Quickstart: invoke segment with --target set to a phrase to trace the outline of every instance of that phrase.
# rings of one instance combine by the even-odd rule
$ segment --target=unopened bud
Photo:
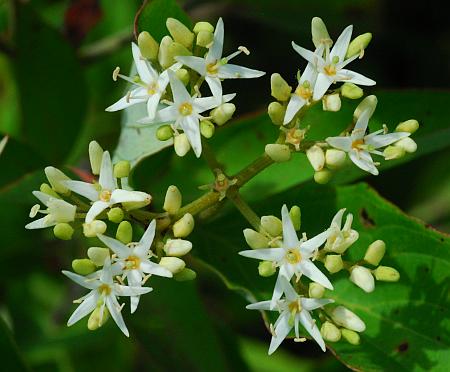
[[[372,243],[369,246],[365,254],[364,259],[367,263],[377,266],[380,262],[384,255],[386,250],[386,246],[384,241],[382,240],[377,240]]]
[[[182,133],[174,137],[174,149],[176,154],[181,157],[185,156],[188,153],[191,148],[191,146],[188,139],[186,134]]]
[[[342,328],[341,331],[342,337],[349,343],[353,345],[359,345],[360,343],[360,337],[358,333],[354,331],[344,328]]]
[[[181,193],[177,187],[173,185],[172,185],[170,186],[169,186],[166,192],[163,208],[166,211],[170,214],[176,214],[181,207],[182,203],[182,197]]]
[[[179,239],[168,239],[163,249],[167,256],[180,257],[185,255],[190,252],[192,248],[192,244],[190,241]]]
[[[384,149],[383,154],[385,160],[391,160],[398,159],[404,156],[406,152],[404,148],[396,146],[388,146]]]
[[[173,42],[172,38],[167,35],[162,38],[162,39],[160,43],[158,55],[158,60],[160,65],[165,69],[169,67],[174,63],[173,59],[174,58],[169,56],[169,47]]]
[[[195,24],[193,30],[194,33],[197,34],[202,31],[204,31],[212,33],[214,32],[214,26],[208,22],[204,21],[200,21]]]
[[[368,46],[372,38],[372,34],[370,33],[365,33],[358,36],[350,42],[349,46],[348,47],[346,55],[346,59],[352,57],[356,55],[362,55],[362,51]]]
[[[260,276],[265,277],[269,277],[276,273],[276,268],[273,263],[274,262],[268,261],[261,261],[258,266],[258,272]]]
[[[356,332],[363,332],[366,328],[365,323],[358,316],[348,309],[343,306],[338,306],[334,308],[330,315],[335,323],[348,329],[352,330]]]
[[[196,43],[197,45],[201,47],[209,47],[213,41],[214,37],[214,35],[212,32],[206,31],[201,31],[197,34]]]
[[[72,261],[72,267],[75,273],[82,275],[88,275],[92,273],[96,270],[96,266],[95,265],[91,260],[87,259],[76,259]]]
[[[122,221],[119,225],[116,232],[116,239],[120,241],[125,244],[132,242],[133,235],[133,231],[131,223],[128,221]]]
[[[319,184],[327,184],[331,179],[333,174],[332,173],[332,172],[326,169],[322,169],[321,171],[315,172],[314,177],[315,182]]]
[[[306,151],[306,153],[307,157],[313,168],[316,172],[322,170],[325,164],[325,156],[324,152],[321,147],[317,146],[319,145],[315,145],[311,147]]]
[[[300,230],[301,226],[301,210],[299,206],[294,205],[290,210],[289,213],[295,230],[298,231]]]
[[[156,138],[160,141],[165,141],[170,139],[173,137],[173,133],[174,133],[170,125],[163,125],[159,127],[156,132]]]
[[[323,109],[325,111],[336,112],[340,110],[341,108],[341,101],[340,97],[338,93],[333,93],[335,94],[324,95],[322,99]]]
[[[158,55],[159,48],[159,44],[156,41],[147,31],[142,31],[138,36],[138,44],[141,54],[143,57],[153,61],[157,59]]]
[[[375,278],[380,281],[393,282],[397,282],[400,278],[400,273],[395,269],[391,267],[385,266],[378,266],[374,271]]]
[[[345,163],[346,157],[346,153],[343,151],[335,149],[327,149],[325,155],[325,163],[328,168],[333,170],[341,168]]]
[[[363,112],[367,110],[369,111],[369,116],[371,116],[375,110],[375,109],[377,105],[377,97],[374,95],[369,95],[363,99],[357,107],[354,112],[354,120],[357,120],[361,114]]]
[[[195,279],[197,275],[195,271],[186,267],[179,272],[175,274],[174,274],[173,278],[177,281],[181,282],[194,280]]]
[[[219,106],[213,110],[212,109],[211,114],[212,118],[216,124],[220,126],[224,124],[229,120],[230,120],[234,113],[236,109],[235,105],[231,103],[224,103]]]
[[[278,218],[272,215],[268,216],[265,216],[261,217],[261,226],[267,233],[273,237],[274,237],[278,236],[282,234],[282,221]]]
[[[62,240],[69,240],[73,237],[74,230],[70,224],[66,223],[57,223],[59,224],[55,225],[53,230],[55,237],[56,237]]]
[[[284,162],[290,160],[291,156],[291,152],[288,145],[280,144],[267,144],[265,147],[265,153],[275,162]]]
[[[114,223],[119,223],[123,220],[124,216],[124,213],[122,209],[118,207],[113,207],[115,208],[111,208],[107,213],[108,220]]]
[[[94,175],[99,175],[102,161],[103,153],[104,152],[101,146],[95,141],[91,141],[89,144],[89,150],[88,148],[90,163],[93,176]]]
[[[369,293],[373,292],[375,288],[375,283],[374,278],[370,270],[364,267],[360,266],[354,266],[351,271],[350,277],[350,281],[351,281],[366,292]]]
[[[183,238],[186,237],[193,231],[194,227],[194,220],[193,216],[189,213],[186,213],[183,217],[176,222],[174,224],[172,229],[175,237]]]
[[[176,274],[181,272],[185,267],[185,263],[182,259],[175,257],[164,257],[160,259],[159,265],[169,270],[172,274]]]
[[[114,172],[114,177],[119,178],[123,178],[128,177],[130,172],[131,166],[129,161],[122,160],[115,164],[113,172]]]
[[[194,34],[182,23],[178,20],[174,18],[168,18],[166,22],[166,26],[173,39],[185,47],[189,49],[192,47],[193,42],[194,38]]]
[[[214,135],[215,131],[215,127],[213,123],[211,121],[207,120],[202,120],[200,123],[200,131],[204,138],[210,138]]]
[[[108,248],[96,247],[90,247],[87,252],[87,255],[92,262],[98,267],[99,267],[103,266],[106,259],[110,256],[110,252]]]
[[[396,147],[398,147],[402,149],[408,153],[414,153],[417,149],[417,145],[415,141],[409,137],[407,137],[400,140],[393,145]]]
[[[284,117],[286,112],[286,108],[278,102],[271,102],[268,106],[268,114],[272,122],[276,125],[282,125],[284,120]]]
[[[269,246],[269,241],[265,236],[258,232],[254,230],[248,228],[243,230],[243,233],[246,241],[249,246],[253,249],[268,248]]]
[[[103,234],[106,231],[107,227],[106,223],[103,221],[99,220],[95,220],[90,223],[84,223],[83,226],[83,234],[87,237],[96,237],[98,233],[99,234]]]
[[[109,317],[109,312],[106,306],[104,306],[103,308],[103,315],[101,311],[102,309],[101,307],[96,307],[89,317],[87,326],[89,330],[93,331],[96,330],[106,323]]]
[[[142,199],[142,201],[136,202],[123,202],[121,203],[123,208],[127,211],[129,211],[142,208],[150,204],[152,200],[152,196],[144,192],[135,191],[133,192],[137,197],[137,193]]]
[[[341,88],[341,95],[344,97],[351,99],[358,99],[362,97],[364,93],[362,88],[352,83],[348,83],[343,84]]]
[[[179,43],[174,41],[171,42],[164,45],[164,51],[163,49],[163,45],[161,41],[160,51],[160,55],[162,51],[164,56],[163,61],[165,63],[164,67],[162,64],[161,66],[166,69],[173,65],[176,62],[175,57],[180,56],[188,56],[192,54],[186,47]]]
[[[325,264],[324,264],[327,270],[331,273],[335,273],[340,271],[343,267],[343,263],[341,255],[327,255],[325,258]]]
[[[341,336],[341,331],[332,323],[328,321],[325,321],[322,325],[320,331],[323,338],[327,341],[332,342],[336,342],[340,340]]]
[[[61,171],[58,169],[54,167],[46,167],[44,171],[49,182],[54,191],[61,194],[65,194],[70,193],[70,191],[62,182],[67,181],[71,179]]]
[[[326,45],[331,46],[332,42],[326,27],[322,19],[318,17],[314,17],[312,20],[311,25],[312,40],[316,48],[320,46],[321,45]]]
[[[318,283],[312,282],[309,285],[309,297],[314,298],[318,298],[318,299],[323,297],[325,291],[325,287]]]
[[[275,73],[271,75],[271,95],[278,100],[283,102],[289,100],[292,89],[279,73]]]
[[[417,131],[419,127],[419,125],[418,121],[414,119],[410,119],[410,120],[405,121],[398,124],[395,130],[397,132],[408,132],[412,134],[413,133]]]
[[[186,69],[182,68],[179,68],[175,73],[177,77],[185,86],[189,83],[190,79],[190,77],[189,73]]]
[[[49,184],[43,183],[40,187],[40,191],[55,198],[60,199],[62,198],[48,185]]]

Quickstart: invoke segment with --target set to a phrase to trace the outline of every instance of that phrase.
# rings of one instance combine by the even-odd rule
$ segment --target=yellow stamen
[[[327,75],[332,76],[334,76],[336,73],[336,66],[333,64],[329,64],[331,65],[328,65],[324,67],[324,71]]]
[[[352,148],[358,150],[360,149],[363,144],[364,146],[364,141],[363,139],[359,139],[352,142]]]
[[[126,268],[130,270],[135,269],[139,269],[140,265],[140,260],[138,257],[134,256],[130,256],[126,259],[125,260],[126,264]]]
[[[180,114],[184,116],[188,116],[192,114],[192,109],[193,111],[192,105],[186,102],[179,106],[179,110]]]
[[[109,202],[111,198],[112,192],[108,190],[102,190],[100,193],[99,198],[100,200],[105,202]]]
[[[299,251],[300,250],[293,248],[295,249],[289,249],[286,254],[286,259],[290,264],[294,264],[299,263],[302,259],[302,257]]]
[[[217,74],[218,70],[218,65],[215,61],[214,63],[210,63],[206,66],[206,70],[208,74],[212,74],[213,75]]]

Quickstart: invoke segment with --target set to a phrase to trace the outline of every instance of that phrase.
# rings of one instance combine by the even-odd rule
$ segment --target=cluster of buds
[[[134,88],[118,101],[105,110],[110,111],[117,111],[136,104],[147,105],[147,116],[138,120],[139,125],[157,125],[156,138],[161,141],[173,140],[176,154],[183,157],[192,148],[197,157],[201,156],[202,148],[201,137],[208,139],[214,135],[216,126],[222,126],[231,119],[236,109],[235,105],[230,102],[236,94],[223,95],[221,81],[225,79],[254,78],[262,76],[264,72],[230,64],[231,59],[242,53],[249,54],[248,48],[239,47],[237,51],[223,58],[224,24],[220,18],[215,28],[209,22],[197,22],[192,31],[181,22],[173,18],[168,18],[166,24],[170,35],[164,36],[159,44],[146,30],[138,35],[138,44],[132,43],[132,49],[137,75],[130,77],[122,75],[119,68],[115,69],[113,75],[114,81],[119,77],[129,82]],[[209,86],[212,96],[202,97],[200,89],[204,81]],[[167,89],[169,84],[171,89]]]

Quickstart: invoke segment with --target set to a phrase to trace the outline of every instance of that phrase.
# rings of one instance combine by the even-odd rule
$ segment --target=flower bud
[[[253,249],[268,248],[269,246],[269,241],[265,236],[258,232],[254,230],[248,228],[243,230],[243,233],[246,241],[249,246]]]
[[[197,275],[196,272],[191,269],[185,267],[184,269],[174,275],[173,278],[177,281],[181,282],[194,280],[195,279]]]
[[[324,152],[321,147],[317,146],[319,145],[315,145],[311,147],[306,151],[307,158],[316,172],[322,170],[325,164],[325,156]]]
[[[343,306],[338,306],[334,308],[330,315],[335,323],[348,329],[352,330],[356,332],[363,332],[366,328],[365,323],[358,316],[348,309]]]
[[[414,153],[417,149],[417,145],[415,141],[409,137],[407,137],[398,141],[393,145],[396,147],[398,147],[402,149],[408,153]]]
[[[392,282],[396,282],[400,279],[400,275],[398,271],[395,269],[391,267],[385,266],[378,266],[374,271],[375,278],[380,281]]]
[[[193,216],[189,213],[186,213],[183,217],[176,222],[174,224],[172,229],[175,237],[183,238],[186,237],[193,231],[194,227],[194,220]]]
[[[197,22],[194,26],[193,31],[196,35],[202,31],[204,31],[212,33],[214,32],[214,26],[208,22],[204,21],[199,21],[201,22]]]
[[[59,224],[55,225],[53,231],[56,238],[63,240],[69,240],[71,239],[74,232],[74,230],[72,226],[67,223],[57,223]]]
[[[182,204],[182,197],[181,193],[177,187],[173,185],[172,185],[170,186],[169,186],[166,192],[163,208],[166,211],[170,214],[176,214],[180,208]]]
[[[119,225],[116,232],[116,239],[120,241],[125,244],[132,242],[133,235],[133,231],[131,223],[128,221],[122,221]]]
[[[201,47],[209,47],[213,41],[214,37],[214,35],[212,32],[206,31],[201,31],[197,34],[196,43],[197,45]]]
[[[280,162],[284,162],[290,160],[291,156],[291,152],[288,145],[280,144],[267,144],[265,147],[265,152],[273,161],[278,163]]]
[[[350,280],[359,287],[368,293],[373,292],[375,288],[375,282],[372,274],[370,270],[364,267],[360,266],[354,266],[351,270],[350,276]]]
[[[300,230],[301,224],[301,210],[299,206],[294,205],[290,210],[289,213],[295,230],[298,231]]]
[[[331,46],[332,42],[326,27],[322,19],[318,17],[314,17],[312,20],[311,25],[312,40],[316,48],[320,46],[321,44]]]
[[[192,248],[192,244],[190,241],[179,239],[168,239],[163,249],[167,256],[178,257],[184,256],[185,255],[190,252]]]
[[[132,193],[136,194],[139,193],[142,197],[142,201],[136,202],[123,202],[121,203],[123,208],[127,211],[129,211],[142,208],[150,204],[152,200],[152,196],[144,192],[135,191]]]
[[[44,170],[47,178],[51,186],[55,192],[62,194],[66,194],[70,193],[70,191],[63,183],[63,182],[71,179],[61,171],[58,169],[54,167],[46,167]]]
[[[332,176],[332,172],[326,169],[322,169],[321,171],[315,172],[314,177],[315,182],[319,184],[326,184],[331,180]]]
[[[258,266],[258,272],[260,276],[265,277],[269,277],[276,273],[276,268],[273,263],[274,262],[268,261],[261,261]]]
[[[322,99],[323,110],[325,111],[336,112],[340,110],[341,108],[341,101],[340,97],[338,93],[336,93],[332,94],[324,95]]]
[[[212,118],[216,124],[220,126],[224,124],[229,120],[230,120],[234,113],[236,109],[235,105],[231,103],[224,103],[211,111],[211,114]]]
[[[365,254],[364,259],[366,262],[375,266],[379,265],[380,262],[384,255],[386,250],[386,246],[384,241],[382,240],[377,240],[372,243],[369,246]]]
[[[343,151],[335,149],[327,149],[325,155],[325,163],[328,168],[332,170],[338,169],[342,167],[345,163],[346,157],[346,153]]]
[[[185,263],[182,259],[175,257],[164,257],[160,259],[159,265],[169,270],[172,274],[176,274],[181,272],[185,267]]]
[[[309,285],[309,297],[319,299],[323,297],[325,291],[325,287],[318,283],[312,282]]]
[[[278,236],[282,234],[282,221],[278,218],[272,215],[268,216],[265,216],[261,217],[261,226],[267,233],[273,237],[274,237]]]
[[[164,37],[160,46],[160,55],[162,55],[162,62],[166,65],[161,65],[165,70],[171,66],[176,62],[175,57],[178,56],[188,56],[192,54],[186,47],[179,43],[171,40],[163,45]]]
[[[358,36],[350,42],[349,46],[348,47],[346,55],[346,59],[354,56],[359,54],[362,55],[362,51],[367,47],[370,42],[372,38],[372,34],[370,33],[365,33]]]
[[[103,234],[106,231],[107,227],[106,223],[103,221],[99,220],[95,220],[90,223],[84,223],[83,226],[83,234],[87,237],[96,237],[98,233],[99,234]]]
[[[159,127],[156,132],[156,138],[160,141],[165,141],[170,139],[173,137],[173,133],[174,133],[170,125],[163,125]]]
[[[114,172],[114,177],[119,178],[124,178],[129,176],[131,166],[129,161],[122,160],[115,164],[113,172]]]
[[[87,259],[76,259],[72,261],[72,267],[75,273],[82,275],[88,275],[92,273],[96,270],[96,266],[95,265],[91,260]]]
[[[91,141],[89,144],[89,156],[92,173],[94,175],[99,175],[102,161],[103,153],[104,152],[101,146],[95,141]]]
[[[204,138],[211,138],[214,134],[215,130],[215,126],[214,125],[211,121],[207,120],[202,120],[200,123],[200,131]]]
[[[99,328],[103,325],[105,324],[109,317],[109,312],[106,306],[104,306],[103,309],[103,314],[101,314],[101,307],[96,307],[89,317],[87,326],[89,330],[93,331]]]
[[[49,184],[43,183],[40,187],[40,191],[55,198],[60,199],[62,198],[48,185]]]
[[[273,124],[278,125],[282,125],[283,123],[286,110],[286,108],[278,102],[273,101],[275,102],[271,102],[268,106],[268,114]]]
[[[353,345],[359,345],[360,343],[360,337],[358,333],[354,331],[344,328],[342,328],[341,331],[342,337],[349,343]]]
[[[185,86],[189,83],[190,79],[190,77],[189,73],[186,69],[182,68],[179,68],[175,73],[177,77]]]
[[[384,149],[383,154],[384,158],[385,156],[385,160],[391,160],[398,159],[404,156],[406,152],[405,152],[404,148],[396,146],[388,146]]]
[[[108,220],[114,223],[119,223],[123,220],[124,216],[124,213],[122,209],[118,207],[113,207],[115,208],[111,208],[107,213]]]
[[[166,69],[172,65],[174,61],[173,62],[173,57],[169,57],[169,47],[173,42],[172,38],[167,35],[162,38],[162,39],[160,43],[158,54],[158,60],[160,65],[165,69]]]
[[[99,267],[103,266],[106,259],[110,256],[110,252],[108,248],[96,247],[90,247],[87,252],[87,255],[92,262],[98,267]]]
[[[142,31],[138,36],[138,44],[141,54],[143,57],[153,61],[157,59],[159,50],[159,45],[156,41],[147,31]]]
[[[173,39],[185,47],[189,49],[192,47],[193,42],[194,38],[194,34],[182,23],[178,20],[174,18],[168,18],[166,22],[166,26]]]
[[[289,100],[292,89],[279,73],[275,73],[271,75],[271,95],[279,101],[284,102]]]
[[[358,99],[362,97],[364,93],[362,88],[352,83],[344,83],[341,87],[341,95],[344,97],[351,99]]]
[[[338,255],[327,255],[325,258],[325,264],[324,264],[327,270],[331,273],[335,273],[340,271],[343,267],[343,263],[341,255],[336,254]]]
[[[328,321],[325,321],[322,325],[320,331],[321,334],[323,338],[327,341],[332,342],[336,342],[340,340],[341,336],[341,331],[332,323]]]
[[[354,119],[355,121],[359,118],[360,114],[366,110],[370,111],[369,112],[369,116],[371,116],[375,110],[375,109],[377,105],[377,97],[374,95],[369,95],[362,100],[357,107],[354,112]]]
[[[414,119],[410,119],[410,120],[405,121],[398,124],[395,130],[397,132],[408,132],[412,134],[413,133],[417,131],[419,127],[419,125],[418,121]]]
[[[176,154],[181,157],[185,156],[187,153],[191,148],[189,141],[186,134],[182,133],[174,137],[174,149]]]

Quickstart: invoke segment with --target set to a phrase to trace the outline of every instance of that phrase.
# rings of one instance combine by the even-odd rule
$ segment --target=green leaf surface
[[[29,369],[26,365],[21,355],[10,331],[6,323],[0,314],[0,348],[1,352],[4,357],[2,361],[2,369],[6,371],[16,372],[20,372],[29,371]]]

